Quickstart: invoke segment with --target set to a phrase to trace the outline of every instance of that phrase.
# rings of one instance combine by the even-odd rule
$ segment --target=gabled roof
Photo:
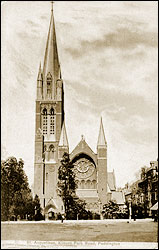
[[[150,209],[151,210],[158,210],[158,202],[154,204]]]
[[[127,190],[125,193],[125,196],[129,195],[133,192],[131,190]]]
[[[59,146],[69,147],[67,135],[66,131],[65,122],[63,122],[63,126],[62,127],[60,139],[59,144]]]
[[[115,200],[117,204],[122,205],[124,205],[125,201],[124,195],[122,191],[113,191],[112,193],[111,200]]]
[[[99,134],[98,139],[97,146],[105,146],[107,143],[105,137],[105,135],[103,125],[102,118],[101,116],[101,120]]]
[[[91,157],[94,161],[96,164],[96,155],[93,151],[89,146],[85,140],[83,136],[82,135],[81,140],[77,145],[72,152],[71,151],[70,158],[71,160],[78,155],[82,154],[83,153]]]
[[[52,209],[56,210],[58,209],[58,207],[54,199],[52,198],[51,198],[46,205],[45,209],[44,207],[44,212],[47,212],[50,208],[54,208]]]
[[[116,186],[115,179],[114,171],[112,172],[108,172],[108,180],[107,178],[108,184],[110,191],[115,191],[116,190]]]

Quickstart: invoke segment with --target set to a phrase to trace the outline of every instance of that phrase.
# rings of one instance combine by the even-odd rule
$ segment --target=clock
[[[74,171],[75,173],[77,178],[87,178],[91,176],[94,172],[95,168],[95,165],[89,160],[85,158],[81,158],[75,162],[74,165]]]

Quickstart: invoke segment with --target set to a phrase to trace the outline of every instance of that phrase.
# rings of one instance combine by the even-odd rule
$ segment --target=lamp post
[[[145,208],[144,210],[145,205],[143,204],[145,204],[144,199],[145,195],[144,197],[144,193],[141,193],[141,197],[142,211],[142,217],[144,213],[145,215]]]
[[[75,210],[77,215],[77,219],[78,221],[78,216],[79,216],[78,212],[78,208],[75,208]],[[78,199],[78,198],[75,194],[74,196],[74,200],[77,201]]]
[[[101,207],[102,203],[100,199],[98,199],[99,206],[99,210],[100,220],[104,218],[103,217],[101,211]]]
[[[131,222],[132,211],[131,202],[131,198],[128,199],[129,207],[129,222]]]
[[[36,222],[37,216],[37,208],[35,204],[34,211],[34,219]]]

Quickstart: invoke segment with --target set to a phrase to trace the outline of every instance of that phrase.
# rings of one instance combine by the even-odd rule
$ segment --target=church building
[[[107,166],[107,142],[105,136],[102,120],[100,122],[98,141],[96,145],[97,149],[96,154],[88,145],[83,136],[78,144],[71,153],[69,150],[69,139],[68,139],[65,125],[64,98],[64,90],[58,54],[53,9],[51,11],[51,17],[45,52],[43,67],[40,65],[37,80],[36,114],[35,129],[35,147],[34,170],[34,194],[39,195],[41,206],[45,215],[48,216],[49,212],[56,213],[65,211],[64,210],[63,202],[57,193],[58,169],[64,152],[68,152],[70,156],[70,159],[74,165],[74,170],[76,174],[76,178],[78,183],[78,187],[76,191],[76,195],[87,202],[87,209],[99,213],[99,206],[105,204],[107,201],[108,193],[116,190],[114,171],[112,173],[108,173]]]

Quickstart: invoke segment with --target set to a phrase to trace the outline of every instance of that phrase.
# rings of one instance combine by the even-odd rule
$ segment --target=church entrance
[[[48,216],[49,220],[55,220],[56,218],[56,214],[52,211],[48,211]]]
[[[58,210],[57,206],[54,201],[53,199],[50,199],[48,203],[44,209],[44,211],[43,211],[45,216],[45,220],[56,220],[57,218]]]

